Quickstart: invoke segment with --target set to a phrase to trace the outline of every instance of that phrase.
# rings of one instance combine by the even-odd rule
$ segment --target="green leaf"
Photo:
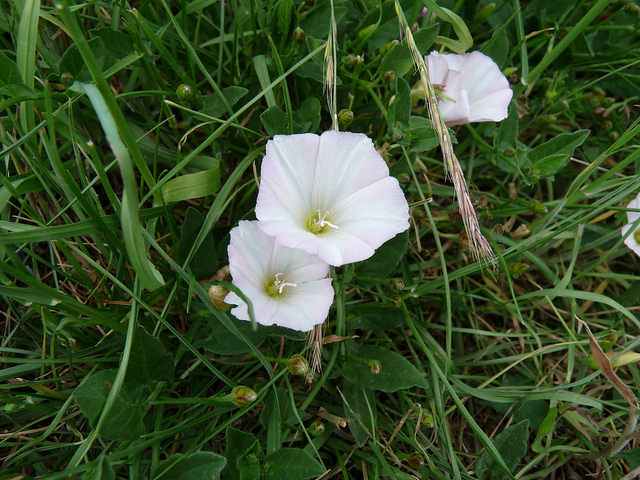
[[[228,427],[226,431],[227,445],[225,452],[225,456],[227,459],[227,467],[231,478],[242,480],[258,480],[261,472],[259,459],[260,451],[260,446],[259,442],[254,435],[238,430],[232,427]]]
[[[321,104],[317,97],[308,97],[303,101],[298,110],[293,113],[294,121],[296,128],[296,132],[301,133],[309,132],[313,133],[317,132],[321,119]]]
[[[196,342],[196,346],[201,347],[210,352],[220,355],[235,355],[247,353],[251,351],[251,347],[241,339],[234,336],[229,335],[229,330],[216,319],[207,317],[209,320],[206,327],[206,333],[203,339]],[[269,332],[265,326],[257,325],[257,330],[254,331],[251,322],[239,320],[229,316],[231,322],[233,322],[237,327],[251,342],[256,347],[260,346],[265,340]]]
[[[223,116],[226,111],[226,108],[224,104],[223,96],[232,108],[240,99],[246,95],[248,91],[246,88],[238,86],[230,86],[222,89],[222,96],[218,94],[206,95],[201,97],[204,105],[201,112],[216,118]]]
[[[127,378],[137,382],[149,385],[155,381],[170,380],[173,375],[173,357],[165,348],[163,344],[158,339],[146,332],[144,328],[138,327],[135,334],[130,355],[130,367],[127,372]]]
[[[182,175],[174,178],[165,183],[161,188],[164,200],[168,203],[178,202],[195,198],[203,197],[214,194],[220,188],[220,171],[218,159],[211,157],[211,163],[216,165],[214,168],[199,172]]]
[[[362,262],[357,263],[355,267],[355,272],[357,276],[367,277],[379,279],[383,279],[389,276],[396,268],[405,254],[408,247],[408,233],[404,232],[399,234],[379,247],[375,254],[370,258]]]
[[[208,278],[217,270],[219,252],[212,231],[209,231],[199,248],[192,258],[189,265],[196,279]],[[184,262],[206,218],[199,211],[192,207],[189,207],[186,212],[183,224],[182,224],[180,240],[177,252],[177,257],[180,262]]]
[[[24,88],[24,84],[17,66],[15,62],[14,62],[4,54],[0,52],[0,87],[12,87],[19,86]]]
[[[565,166],[576,148],[584,142],[589,134],[589,130],[584,129],[571,133],[567,133],[559,135],[544,143],[530,150],[517,149],[517,158],[522,170],[525,174],[525,180],[530,186],[541,179],[555,175],[559,170]]]
[[[366,330],[391,330],[400,327],[404,322],[404,316],[401,310],[377,303],[359,304],[347,307],[346,311],[348,320],[348,324],[350,328]]]
[[[411,113],[411,101],[410,88],[407,82],[402,78],[398,77],[396,81],[396,89],[393,103],[389,106],[388,115],[389,127],[390,133],[399,123],[405,130],[408,126]]]
[[[114,402],[109,416],[105,419],[100,433],[104,438],[112,440],[131,440],[140,436],[144,432],[142,406],[134,401],[130,385],[125,382]],[[99,372],[85,379],[74,391],[73,395],[83,414],[89,419],[90,425],[94,427],[99,418],[109,391],[116,375],[116,370],[111,369]]]
[[[424,117],[415,116],[411,116],[409,120],[409,129],[406,136],[406,139],[409,143],[410,151],[414,153],[420,153],[429,151],[439,146],[439,140],[436,132],[430,120]]]
[[[388,71],[394,71],[398,77],[404,76],[406,74],[414,68],[412,56],[406,43],[401,43],[393,46],[386,54],[383,59],[379,68],[379,73],[384,73]]]
[[[393,392],[415,386],[426,386],[425,374],[419,371],[414,365],[401,355],[385,348],[368,345],[359,345],[353,342],[349,342],[349,354],[343,376],[357,386],[388,392]],[[380,373],[371,373],[369,366],[371,359],[380,362]]]
[[[278,105],[274,105],[263,112],[260,116],[263,125],[268,135],[272,137],[278,134],[288,134],[288,125],[287,116]]]
[[[190,454],[176,454],[169,458],[159,463],[155,469],[152,478],[155,480],[219,480],[221,472],[225,466],[226,462],[225,458],[212,452],[197,452]]]
[[[295,6],[293,0],[278,0],[278,2],[276,5],[276,20],[277,22],[278,34],[282,36],[286,36],[291,28],[291,24],[293,16],[295,12]]]
[[[507,428],[493,439],[493,444],[501,455],[510,471],[514,471],[522,458],[523,458],[527,451],[529,431],[528,426],[530,421],[524,420]],[[506,473],[500,468],[488,452],[485,449],[478,458],[475,464],[475,472],[478,478],[483,478],[483,475],[488,472],[491,480],[501,480],[507,477]]]
[[[358,446],[362,447],[367,441],[370,435],[374,430],[377,416],[376,400],[371,390],[360,387],[349,381],[345,381],[343,385],[342,391],[344,403],[344,412],[345,416],[348,420],[348,426]]]
[[[97,461],[97,465],[93,468],[86,472],[82,476],[82,480],[115,480],[115,474],[108,458],[103,453]]]
[[[458,39],[457,41],[447,37],[437,36],[436,43],[446,46],[450,49],[457,53],[463,53],[473,46],[473,39],[465,23],[460,16],[448,9],[440,6],[433,0],[423,0],[427,7],[436,14],[438,18],[452,25]]]
[[[303,480],[319,476],[325,472],[324,467],[302,449],[292,448],[282,448],[266,458],[262,464],[263,476],[264,480]]]
[[[414,34],[414,40],[419,51],[422,55],[426,55],[431,48],[436,38],[441,24],[435,23],[427,27],[424,27]]]

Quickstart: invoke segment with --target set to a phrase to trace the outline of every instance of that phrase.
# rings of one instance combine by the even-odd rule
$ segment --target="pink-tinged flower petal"
[[[624,241],[625,245],[633,251],[636,255],[640,256],[640,245],[636,236],[639,235],[640,229],[640,225],[634,225],[640,218],[640,212],[635,212],[627,211],[627,217],[628,223],[622,227],[621,232],[623,237],[627,235]],[[630,202],[627,206],[628,209],[640,209],[640,193],[638,196]],[[634,231],[628,233],[633,227]]]
[[[256,321],[263,325],[278,325],[302,331],[311,330],[313,326],[322,323],[326,318],[334,296],[331,280],[327,277],[329,266],[317,257],[301,250],[292,249],[277,243],[276,239],[265,234],[256,222],[241,221],[230,233],[231,241],[228,248],[229,258],[229,266],[233,282],[252,302]],[[238,305],[230,312],[240,320],[250,320],[247,304],[236,294],[231,291],[225,298],[226,303]],[[274,279],[285,282],[280,295],[270,295],[266,288],[278,289],[278,284],[274,283]]]
[[[639,217],[640,219],[640,212],[638,212],[626,211],[627,215],[628,223],[634,223]],[[631,201],[627,206],[628,209],[635,209],[640,210],[640,193],[636,198]]]
[[[513,95],[507,80],[490,57],[476,51],[464,55],[431,53],[426,59],[430,77],[433,84],[444,84],[443,96],[437,100],[443,119],[448,127],[470,122],[485,121],[500,121],[506,118],[508,114],[508,106]],[[461,109],[468,102],[468,114],[465,122]],[[456,75],[460,75],[460,80],[456,81]]]
[[[461,86],[462,78],[461,73],[450,69],[448,76],[447,83],[443,87],[441,93],[443,101],[439,101],[439,110],[447,126],[461,125],[469,122],[470,110],[470,105],[467,93]]]
[[[267,154],[263,160],[261,172],[261,184],[256,207],[256,215],[264,232],[277,238],[280,244],[316,255],[329,264],[337,266],[366,259],[385,241],[408,228],[408,206],[397,180],[391,178],[386,164],[368,137],[363,134],[329,131],[320,136],[309,134],[285,136],[277,136],[267,144]],[[351,228],[355,219],[371,223],[371,228]],[[307,147],[295,137],[304,137],[310,146],[315,144],[308,137],[317,139],[317,148]],[[310,222],[317,226],[320,231],[313,231]],[[285,166],[276,165],[284,160]],[[279,155],[271,154],[277,150]]]

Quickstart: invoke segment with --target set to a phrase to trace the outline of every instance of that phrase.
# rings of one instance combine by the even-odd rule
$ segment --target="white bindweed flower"
[[[630,229],[634,227],[634,223],[640,218],[640,212],[627,212],[627,217],[628,223],[622,227],[622,236],[626,236],[624,242],[636,255],[640,256],[640,226],[636,224],[635,230],[627,235]],[[640,194],[626,206],[631,209],[640,209]]]
[[[327,131],[320,136],[309,133],[293,135],[278,135],[268,142],[261,169],[261,181],[256,208],[256,215],[264,232],[276,237],[281,244],[317,255],[331,265],[337,266],[370,258],[380,245],[408,228],[408,204],[396,178],[390,177],[387,165],[366,135],[358,133]]]
[[[439,89],[438,107],[445,123],[449,127],[473,122],[494,121],[504,120],[508,115],[508,107],[513,93],[506,78],[502,73],[496,63],[489,57],[478,51],[465,54],[440,54],[434,51],[425,58],[431,83]]]
[[[334,294],[330,278],[326,278],[330,267],[317,257],[306,252],[286,247],[277,243],[275,238],[267,235],[259,227],[257,221],[242,221],[230,232],[231,240],[228,249],[230,272],[234,283],[252,302],[256,321],[263,325],[278,325],[300,331],[308,331],[325,320],[333,300]],[[237,305],[231,312],[239,320],[250,320],[247,304],[235,293],[231,292],[225,298],[226,303]]]

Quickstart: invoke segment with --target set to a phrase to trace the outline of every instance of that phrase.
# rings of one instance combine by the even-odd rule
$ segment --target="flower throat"
[[[334,229],[338,229],[338,226],[330,222],[329,218],[329,212],[325,211],[323,214],[321,210],[316,210],[312,215],[308,217],[305,226],[307,231],[317,235],[321,235],[329,232]]]

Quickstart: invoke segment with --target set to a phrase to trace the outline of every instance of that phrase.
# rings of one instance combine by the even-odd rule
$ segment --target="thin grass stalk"
[[[337,28],[335,20],[333,0],[330,1],[330,27],[324,54],[324,89],[327,96],[327,102],[332,121],[332,130],[338,130],[337,105],[337,87],[336,83],[337,73],[337,66],[336,62],[337,56]]]
[[[453,183],[455,192],[459,205],[459,209],[466,231],[471,252],[474,260],[495,266],[496,259],[490,244],[481,232],[476,212],[473,205],[462,169],[455,154],[449,131],[442,118],[437,105],[437,98],[433,87],[429,79],[429,75],[424,59],[417,46],[403,12],[397,0],[395,4],[396,11],[404,38],[407,43],[420,77],[431,119],[437,134],[445,162],[445,171]]]

